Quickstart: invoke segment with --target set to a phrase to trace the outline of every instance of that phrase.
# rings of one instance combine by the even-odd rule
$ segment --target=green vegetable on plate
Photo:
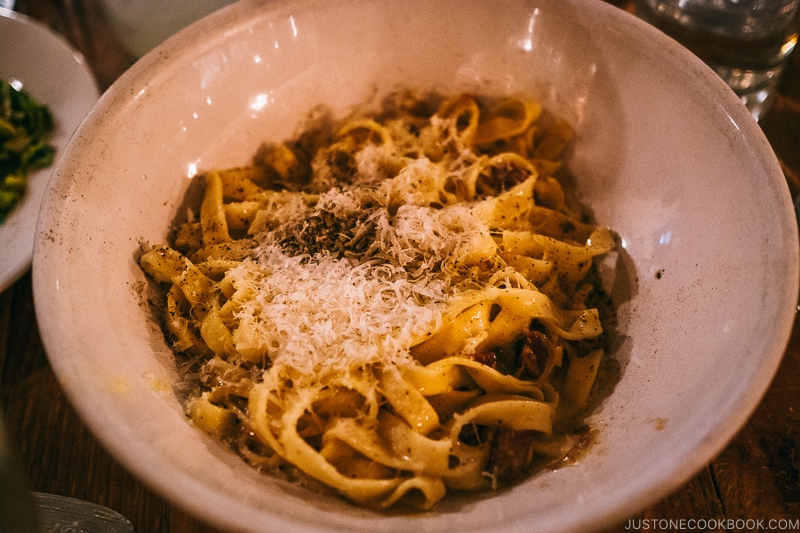
[[[0,225],[4,223],[11,210],[17,205],[24,195],[28,186],[28,173],[32,170],[49,166],[54,160],[55,148],[47,143],[47,138],[54,128],[53,116],[47,107],[38,102],[24,90],[17,90],[8,81],[0,80]]]

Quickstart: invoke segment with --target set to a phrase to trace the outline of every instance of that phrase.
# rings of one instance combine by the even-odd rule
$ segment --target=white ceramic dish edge
[[[9,76],[22,81],[24,88],[40,101],[50,107],[56,121],[56,129],[49,140],[56,149],[56,159],[83,117],[91,108],[100,95],[93,76],[83,58],[65,39],[34,19],[8,9],[0,8],[0,24],[3,28],[3,55],[0,59],[0,77]],[[8,288],[30,268],[33,253],[35,226],[40,203],[53,168],[53,166],[30,173],[29,178],[29,190],[23,199],[9,215],[4,225],[0,226],[0,237],[4,252],[0,258],[0,293]]]

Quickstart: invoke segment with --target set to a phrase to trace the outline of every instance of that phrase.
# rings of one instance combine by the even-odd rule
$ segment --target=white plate
[[[49,107],[54,117],[56,126],[49,142],[55,147],[57,158],[72,134],[99,97],[99,91],[93,76],[81,55],[72,49],[64,39],[45,26],[23,15],[0,7],[0,33],[2,40],[0,51],[0,78],[7,80],[16,79],[39,102]],[[51,173],[52,166],[29,174],[29,191],[0,227],[0,292],[4,291],[22,276],[31,265],[35,227],[40,204]]]

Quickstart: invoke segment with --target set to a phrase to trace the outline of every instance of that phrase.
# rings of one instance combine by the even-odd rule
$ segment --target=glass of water
[[[797,14],[800,0],[637,0],[637,15],[655,26],[685,46],[712,68],[724,79],[750,110],[756,120],[765,114],[774,100],[775,90],[786,63],[798,40]]]

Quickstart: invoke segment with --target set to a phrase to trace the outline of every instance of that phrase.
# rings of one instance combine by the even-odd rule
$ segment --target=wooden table
[[[35,322],[30,272],[0,296],[0,404],[12,442],[17,446],[32,490],[80,498],[107,506],[130,518],[138,533],[169,532],[193,533],[214,531],[154,494],[117,464],[100,446],[83,425],[66,400],[48,364]],[[644,512],[631,517],[608,531],[653,530],[682,530],[691,519],[770,520],[800,520],[800,323],[794,330],[780,370],[757,411],[726,449],[682,488]],[[99,0],[17,0],[16,10],[42,21],[61,34],[86,57],[103,91],[134,62],[122,51],[107,26]],[[778,99],[771,113],[762,120],[762,127],[781,161],[794,196],[800,191],[800,54],[795,54],[782,82]],[[627,8],[626,0],[615,2]]]

